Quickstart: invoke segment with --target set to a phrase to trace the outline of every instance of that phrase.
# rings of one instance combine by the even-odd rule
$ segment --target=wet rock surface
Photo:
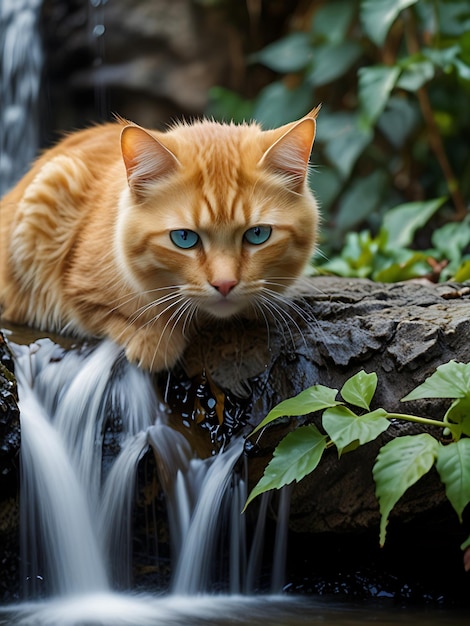
[[[267,327],[263,319],[200,328],[190,343],[182,367],[157,379],[161,399],[168,405],[172,424],[191,438],[201,455],[219,447],[236,432],[249,432],[276,403],[318,383],[340,389],[345,380],[361,369],[378,372],[379,381],[375,404],[397,413],[405,409],[400,399],[449,359],[470,362],[470,292],[466,286],[406,284],[388,285],[324,277],[305,280],[286,316]],[[462,526],[446,501],[444,491],[436,472],[431,472],[406,493],[391,515],[386,547],[378,548],[379,513],[372,477],[372,467],[378,447],[385,439],[420,430],[416,425],[397,423],[377,442],[362,447],[339,458],[329,450],[315,472],[293,487],[286,590],[306,593],[339,594],[357,598],[392,597],[400,601],[459,603],[467,594],[468,580],[463,571],[460,543],[468,536],[468,527]],[[140,586],[151,587],[168,580],[170,565],[164,505],[149,451],[140,467],[135,522],[134,557],[136,561],[135,579]],[[291,420],[282,419],[245,445],[250,485],[258,481],[279,439],[296,425]],[[105,457],[107,464],[119,448],[120,420],[115,414],[108,423]],[[408,411],[441,419],[446,402],[422,401],[405,405]],[[149,545],[158,544],[159,564],[149,561]],[[160,519],[159,526],[149,521]]]
[[[0,598],[14,599],[18,597],[19,522],[18,484],[20,437],[19,411],[17,403],[18,398],[14,370],[13,357],[0,332],[0,567],[2,574],[0,578]]]

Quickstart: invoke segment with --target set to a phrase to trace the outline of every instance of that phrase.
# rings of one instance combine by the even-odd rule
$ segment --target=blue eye
[[[272,232],[272,228],[269,226],[263,226],[259,225],[251,228],[247,230],[244,234],[244,239],[250,244],[255,245],[259,245],[265,243],[269,238]]]
[[[189,230],[182,229],[170,231],[170,238],[173,243],[178,247],[184,249],[189,249],[195,247],[199,241],[199,236],[196,232]]]

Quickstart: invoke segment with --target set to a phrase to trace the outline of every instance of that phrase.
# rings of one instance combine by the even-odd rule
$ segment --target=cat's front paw
[[[127,343],[125,351],[126,358],[132,363],[145,370],[155,372],[171,369],[177,362],[182,355],[186,344],[184,341],[178,341],[174,339],[170,342],[166,342],[157,337],[144,333],[137,332]]]

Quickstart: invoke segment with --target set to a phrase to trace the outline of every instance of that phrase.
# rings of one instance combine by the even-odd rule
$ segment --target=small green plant
[[[451,361],[440,367],[423,383],[403,398],[403,402],[428,398],[450,398],[452,402],[442,421],[409,414],[391,413],[380,407],[371,412],[370,407],[378,382],[376,374],[360,371],[345,382],[338,397],[338,390],[321,385],[315,385],[274,407],[250,435],[251,436],[282,416],[301,416],[322,411],[322,430],[313,424],[302,425],[285,436],[278,445],[260,480],[250,493],[245,508],[259,495],[271,489],[277,489],[303,478],[317,467],[326,448],[336,447],[340,456],[374,440],[388,429],[392,420],[398,419],[441,428],[443,432],[442,442],[427,433],[397,437],[380,448],[373,469],[373,475],[381,515],[380,534],[381,546],[385,541],[389,513],[408,488],[435,466],[445,487],[447,497],[460,519],[470,499],[470,365]],[[470,537],[461,547],[470,546]]]

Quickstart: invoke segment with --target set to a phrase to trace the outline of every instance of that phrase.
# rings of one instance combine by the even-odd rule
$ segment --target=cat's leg
[[[178,326],[168,329],[163,329],[157,324],[151,328],[126,328],[125,337],[121,336],[117,341],[124,345],[126,358],[131,362],[136,364],[143,369],[155,372],[168,369],[174,366],[183,354],[187,344],[186,339]]]

